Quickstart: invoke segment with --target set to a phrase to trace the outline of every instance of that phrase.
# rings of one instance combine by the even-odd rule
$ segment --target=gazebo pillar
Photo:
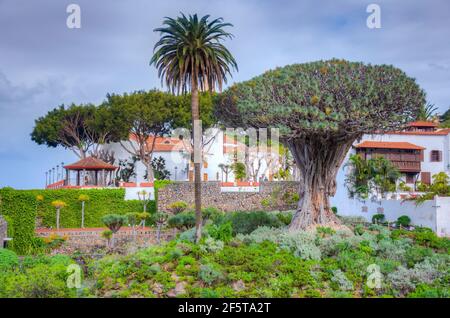
[[[83,184],[81,185],[86,186],[86,174],[87,176],[86,171],[84,168],[82,176],[83,178],[82,177],[83,183],[82,181]]]

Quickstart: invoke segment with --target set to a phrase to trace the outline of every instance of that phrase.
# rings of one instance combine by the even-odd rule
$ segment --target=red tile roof
[[[156,137],[156,138],[153,151],[156,152],[161,152],[184,151],[182,150],[187,151],[189,147],[190,142],[189,141],[184,143],[181,139],[177,138],[167,137]],[[153,135],[147,139],[147,146],[148,150],[150,150],[153,144],[154,139]],[[135,135],[130,135],[130,140],[136,140],[136,139]]]
[[[360,144],[355,146],[357,148],[372,148],[393,149],[398,149],[417,150],[423,150],[426,148],[419,146],[415,145],[408,142],[387,142],[369,141],[365,141]]]
[[[438,127],[438,124],[434,123],[435,122],[425,121],[416,121],[408,124],[409,127]]]
[[[64,166],[64,168],[71,170],[104,170],[102,169],[109,170],[115,170],[119,167],[114,166],[99,159],[92,157],[88,157],[75,162],[75,163]]]
[[[450,134],[450,128],[444,128],[446,129],[441,129],[433,131],[399,131],[387,132],[386,134],[405,135],[420,135],[439,136],[445,136],[449,134]]]

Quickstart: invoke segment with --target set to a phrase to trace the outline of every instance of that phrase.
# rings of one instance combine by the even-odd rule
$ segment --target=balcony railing
[[[400,171],[405,172],[420,172],[421,170],[421,163],[416,161],[392,161],[392,162]]]

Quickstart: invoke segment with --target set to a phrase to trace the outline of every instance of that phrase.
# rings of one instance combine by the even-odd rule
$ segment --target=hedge
[[[131,212],[142,212],[143,208],[142,203],[138,200],[124,200],[125,194],[125,189],[70,189],[48,190],[17,190],[10,188],[4,188],[0,190],[0,214],[5,215],[14,234],[10,247],[19,254],[23,255],[32,253],[35,237],[34,232],[35,228],[36,216],[40,218],[43,226],[48,227],[55,227],[56,223],[56,214],[55,209],[51,204],[52,201],[61,200],[67,203],[67,207],[61,209],[61,213],[60,222],[61,228],[76,228],[81,226],[81,204],[78,200],[79,194],[84,194],[89,196],[89,200],[85,205],[85,227],[99,227],[104,226],[101,220],[102,216],[108,214],[125,214]],[[147,212],[153,213],[156,212],[156,205],[155,201],[151,201],[147,207]],[[35,197],[39,195],[43,195],[43,201],[37,201]]]

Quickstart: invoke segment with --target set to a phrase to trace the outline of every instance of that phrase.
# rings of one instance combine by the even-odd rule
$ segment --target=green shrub
[[[333,229],[329,227],[324,227],[320,226],[316,228],[317,234],[322,237],[330,236],[331,235],[335,234],[336,231]]]
[[[211,285],[216,282],[222,279],[223,279],[224,276],[222,272],[216,269],[213,265],[207,264],[205,265],[201,265],[200,268],[198,276],[199,276],[200,280],[209,285]]]
[[[116,233],[122,226],[122,225],[126,223],[127,219],[127,217],[122,215],[113,214],[109,214],[102,217],[102,222],[114,233]]]
[[[185,211],[188,206],[186,202],[181,201],[177,201],[169,205],[169,210],[174,214],[178,214]]]
[[[177,214],[168,218],[168,223],[169,227],[180,229],[186,229],[195,226],[195,214],[192,212],[184,212]]]
[[[332,211],[336,216],[338,212],[338,208],[334,206],[332,207],[331,208]]]
[[[231,222],[227,222],[219,225],[212,225],[208,227],[207,231],[210,236],[215,239],[218,240],[222,241],[226,243],[232,240],[232,231],[233,231]]]
[[[374,214],[372,217],[372,223],[377,224],[383,223],[385,219],[385,215],[383,214]]]
[[[0,248],[0,271],[4,271],[13,269],[14,267],[18,266],[19,262],[18,256],[12,251],[8,249],[6,249]]]
[[[407,216],[405,215],[403,215],[399,217],[396,222],[396,225],[400,227],[400,226],[405,227],[409,227],[411,223],[411,219]]]
[[[233,230],[233,235],[240,234],[248,234],[252,232],[261,226],[274,227],[280,227],[284,225],[275,215],[270,213],[261,211],[255,212],[235,212],[227,214],[224,219],[224,222],[231,222]]]
[[[293,214],[292,212],[278,212],[280,213],[276,213],[276,217],[285,225],[289,225],[290,224],[292,220]]]
[[[202,215],[204,219],[209,220],[216,220],[220,219],[223,215],[223,212],[219,211],[217,208],[213,207],[207,207],[202,209]]]
[[[17,298],[53,298],[76,297],[76,289],[68,289],[66,282],[68,275],[66,271],[67,267],[61,264],[48,265],[46,264],[36,264],[38,265],[26,269],[22,272],[10,272],[0,273],[0,297]]]

